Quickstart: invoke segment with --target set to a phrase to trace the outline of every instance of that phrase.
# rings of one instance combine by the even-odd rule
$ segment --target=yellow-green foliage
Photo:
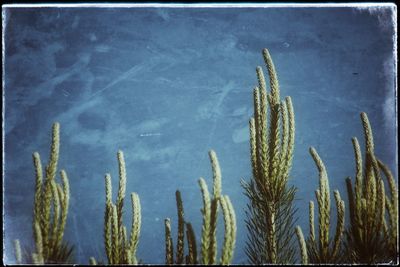
[[[168,263],[169,265],[174,264],[173,253],[173,243],[171,235],[171,228],[170,219],[168,218],[166,218],[164,222],[165,224],[165,241],[166,253],[166,257],[165,261],[167,265]]]
[[[329,235],[330,231],[330,221],[331,211],[329,182],[326,169],[320,157],[314,148],[310,148],[310,152],[317,166],[319,173],[319,188],[315,192],[318,205],[318,217],[319,229],[318,236],[316,239],[314,223],[314,202],[310,201],[309,208],[310,238],[305,242],[301,228],[297,225],[296,232],[300,246],[302,259],[302,264],[314,263],[312,264],[327,263],[336,263],[340,261],[342,256],[341,251],[344,228],[345,205],[340,196],[339,191],[335,190],[334,194],[337,212],[337,219],[336,230],[334,239],[330,239]]]
[[[165,219],[165,234],[166,256],[166,264],[197,264],[197,253],[196,240],[194,232],[192,227],[190,223],[186,222],[184,218],[184,211],[183,204],[180,191],[178,189],[176,192],[177,213],[178,217],[178,232],[177,237],[176,256],[174,261],[173,243],[171,235],[171,226],[169,218]],[[188,246],[188,253],[185,257],[184,250],[185,226],[186,228],[186,234]]]
[[[178,234],[176,258],[174,263],[173,250],[173,244],[171,236],[171,231],[170,220],[168,217],[165,221],[166,249],[166,264],[183,264],[184,244],[184,230],[185,224],[188,246],[188,254],[185,258],[187,264],[217,264],[217,236],[216,234],[219,205],[221,205],[223,215],[225,235],[219,264],[226,265],[230,264],[233,258],[233,254],[235,246],[236,236],[236,219],[234,210],[231,201],[227,195],[221,195],[221,172],[216,154],[212,149],[209,154],[212,167],[213,177],[213,195],[211,199],[206,182],[203,178],[198,179],[203,199],[203,209],[201,210],[203,217],[201,240],[201,251],[200,258],[197,260],[197,252],[195,235],[193,230],[191,224],[185,221],[182,201],[180,192],[176,190],[176,195],[178,214]]]
[[[61,170],[60,174],[62,183],[57,183],[56,179],[57,167],[59,157],[60,135],[60,127],[59,123],[54,123],[52,129],[52,139],[49,162],[45,169],[45,178],[43,181],[43,171],[40,156],[38,152],[33,153],[33,161],[36,175],[33,217],[33,228],[36,251],[30,255],[27,255],[26,261],[38,264],[57,263],[67,263],[71,259],[72,248],[63,242],[64,231],[67,219],[70,195],[68,178],[65,171]],[[19,240],[15,240],[15,245],[17,262],[22,263],[22,258]]]
[[[118,151],[117,155],[119,166],[119,186],[117,198],[115,205],[112,201],[112,197],[111,174],[105,174],[106,203],[104,219],[104,242],[108,264],[137,264],[136,252],[139,240],[141,223],[141,209],[139,197],[136,193],[131,193],[132,217],[132,223],[131,227],[130,238],[128,239],[126,227],[123,224],[123,210],[126,188],[126,172],[124,156],[122,151]],[[96,264],[96,260],[91,256],[90,261],[92,265]]]
[[[346,179],[349,202],[350,218],[350,226],[347,232],[347,249],[349,252],[349,261],[355,263],[373,264],[387,262],[391,261],[396,262],[397,254],[398,193],[394,178],[390,171],[376,156],[374,152],[374,144],[372,130],[366,113],[361,113],[361,118],[363,126],[365,138],[365,163],[364,168],[360,147],[357,138],[352,139],[355,156],[356,167],[355,184],[353,189],[351,178]],[[390,194],[386,195],[381,170],[386,177],[389,187]],[[385,208],[387,212],[385,215]]]
[[[21,264],[22,263],[22,259],[21,248],[20,243],[18,239],[17,239],[15,240],[14,241],[14,249],[16,261],[17,264]]]
[[[249,183],[243,181],[242,184],[251,203],[248,205],[247,218],[246,222],[249,233],[249,240],[247,244],[246,252],[252,264],[279,263],[293,263],[294,253],[292,238],[294,234],[293,216],[294,216],[293,202],[296,189],[294,187],[288,188],[287,184],[289,176],[294,148],[295,124],[293,108],[291,98],[287,97],[281,102],[278,79],[273,62],[268,50],[264,48],[263,55],[268,72],[271,90],[268,94],[265,78],[261,67],[256,67],[258,85],[254,90],[254,117],[250,119],[250,140],[252,172],[252,178]]]
[[[300,227],[301,226],[297,226],[296,229],[296,233],[298,240],[298,241],[300,248],[301,260],[302,264],[308,264],[308,255],[306,243],[304,237],[304,236]]]
[[[202,208],[203,221],[201,243],[201,264],[217,264],[217,238],[216,233],[217,227],[218,203],[220,203],[222,209],[225,228],[225,235],[221,255],[220,264],[228,264],[232,261],[236,237],[236,219],[232,204],[228,196],[226,195],[221,196],[221,172],[216,153],[212,149],[209,153],[210,161],[212,166],[213,178],[213,195],[211,200],[207,185],[203,178],[198,179],[203,199],[203,210]]]
[[[97,265],[97,262],[95,258],[94,257],[90,257],[89,261],[90,265]]]

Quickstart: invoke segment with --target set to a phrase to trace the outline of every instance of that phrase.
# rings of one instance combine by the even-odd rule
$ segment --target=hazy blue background
[[[340,190],[347,202],[344,179],[355,174],[351,137],[357,136],[364,150],[363,134],[359,114],[363,111],[368,113],[373,128],[376,145],[376,154],[391,167],[397,178],[395,78],[393,8],[91,8],[3,8],[5,50],[4,75],[4,156],[4,262],[14,263],[12,240],[19,238],[24,246],[32,243],[31,223],[34,188],[34,170],[31,156],[34,151],[40,152],[43,163],[47,163],[50,146],[51,124],[58,120],[61,125],[61,147],[59,167],[65,168],[70,178],[71,200],[65,238],[76,246],[77,263],[87,263],[90,256],[105,259],[103,242],[104,174],[111,171],[115,194],[118,178],[116,152],[120,149],[124,150],[128,175],[127,192],[138,192],[142,206],[142,230],[137,255],[146,263],[164,263],[164,218],[171,217],[174,235],[177,228],[175,189],[181,189],[187,219],[193,223],[198,239],[201,231],[201,196],[197,181],[201,175],[211,187],[211,169],[207,153],[212,148],[217,152],[222,170],[223,193],[231,197],[238,219],[237,242],[234,263],[248,262],[244,251],[246,234],[244,210],[247,200],[240,185],[240,179],[250,179],[248,119],[252,116],[252,89],[256,84],[255,66],[263,64],[261,48],[269,48],[278,72],[282,97],[291,95],[296,117],[296,135],[294,161],[290,183],[298,187],[296,206],[303,231],[307,232],[308,200],[314,200],[314,191],[318,185],[318,172],[308,151],[310,146],[315,146],[327,167],[331,188]],[[130,201],[127,197],[124,224],[130,225]]]

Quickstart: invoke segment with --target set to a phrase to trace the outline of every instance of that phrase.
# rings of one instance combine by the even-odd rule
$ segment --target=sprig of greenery
[[[254,108],[254,117],[250,119],[250,146],[252,170],[252,179],[248,182],[242,181],[242,185],[249,200],[246,213],[247,217],[246,224],[248,231],[248,241],[246,245],[246,253],[251,264],[262,264],[271,263],[276,264],[293,263],[295,253],[293,237],[295,233],[294,224],[296,211],[293,205],[296,189],[287,185],[291,167],[294,148],[295,126],[294,113],[291,98],[287,97],[281,102],[279,84],[272,59],[268,50],[264,48],[263,55],[268,72],[271,90],[268,94],[265,78],[261,67],[256,68],[258,83],[253,92]]]

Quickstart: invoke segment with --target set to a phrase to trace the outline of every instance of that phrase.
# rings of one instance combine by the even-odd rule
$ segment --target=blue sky
[[[307,231],[307,217],[304,212],[318,185],[318,172],[308,151],[310,146],[315,147],[327,167],[331,189],[338,189],[347,201],[344,180],[347,176],[354,176],[355,170],[351,139],[355,135],[363,148],[363,133],[359,114],[366,111],[372,124],[378,157],[388,164],[397,176],[395,79],[394,24],[396,9],[392,6],[370,8],[334,7],[173,8],[160,7],[108,8],[81,7],[77,8],[3,8],[4,67],[3,71],[4,113],[4,198],[5,262],[13,263],[12,240],[18,238],[25,244],[30,244],[34,181],[32,153],[37,150],[45,163],[49,153],[51,124],[57,120],[61,125],[61,153],[59,166],[67,171],[71,185],[71,203],[65,238],[76,245],[76,257],[79,263],[87,263],[90,256],[105,258],[102,236],[104,205],[104,174],[110,172],[116,189],[118,177],[116,153],[119,149],[124,150],[128,175],[127,192],[138,192],[142,205],[142,232],[137,255],[146,263],[164,263],[164,219],[170,216],[174,232],[176,228],[175,190],[181,190],[187,218],[199,234],[201,227],[201,196],[197,181],[202,176],[211,187],[211,169],[207,153],[211,148],[216,151],[221,165],[223,193],[231,197],[238,219],[238,237],[234,263],[246,262],[245,248],[246,234],[244,210],[247,202],[240,184],[241,179],[249,180],[251,174],[249,154],[248,120],[253,115],[252,90],[257,81],[255,71],[256,66],[263,66],[262,49],[269,48],[277,70],[282,97],[291,95],[296,118],[295,155],[289,183],[298,187],[296,206],[299,210],[299,224]],[[124,223],[130,225],[130,213],[127,209]]]

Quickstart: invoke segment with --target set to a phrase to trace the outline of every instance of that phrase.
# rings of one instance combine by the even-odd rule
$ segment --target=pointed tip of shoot
[[[210,150],[209,151],[209,156],[211,157],[215,157],[216,155],[215,151],[212,149]]]
[[[367,116],[368,115],[364,112],[361,112],[360,115],[361,118],[364,119],[368,119]]]
[[[268,55],[269,57],[270,54],[268,49],[266,48],[265,47],[262,51],[262,52],[264,55]]]
[[[60,123],[58,122],[54,122],[53,124],[53,128],[58,128],[59,130],[60,126]]]

